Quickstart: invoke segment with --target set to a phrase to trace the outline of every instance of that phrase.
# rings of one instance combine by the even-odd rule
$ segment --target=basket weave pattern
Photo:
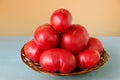
[[[99,63],[94,67],[93,68],[80,70],[79,69],[77,70],[72,71],[74,72],[68,73],[53,73],[45,71],[43,69],[39,64],[35,63],[26,57],[26,56],[23,49],[24,47],[21,49],[21,58],[24,63],[30,68],[36,71],[41,73],[41,72],[53,75],[62,76],[67,76],[72,75],[83,74],[96,70],[105,64],[108,60],[109,56],[105,50],[103,50],[103,54],[101,55],[101,59]]]

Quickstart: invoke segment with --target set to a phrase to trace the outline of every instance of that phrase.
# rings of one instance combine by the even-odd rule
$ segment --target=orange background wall
[[[40,25],[45,23],[49,23],[49,20],[50,16],[54,10],[61,8],[65,8],[69,10],[72,13],[73,19],[72,23],[75,23],[83,25],[86,27],[91,36],[120,36],[120,0],[0,0],[0,36],[32,36],[36,28]]]

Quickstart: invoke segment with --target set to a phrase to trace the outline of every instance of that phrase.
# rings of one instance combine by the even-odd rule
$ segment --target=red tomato
[[[59,72],[66,73],[71,72],[75,69],[76,65],[76,59],[74,55],[70,52],[61,48],[54,48],[47,50],[43,52],[40,58],[40,64],[45,71],[54,72]]]
[[[98,51],[93,49],[86,49],[85,51],[81,52],[77,55],[77,60],[78,64],[77,62],[78,66],[77,64],[78,68],[82,69],[87,68],[91,68],[98,64],[100,60],[100,55]]]
[[[29,41],[25,44],[24,49],[25,55],[34,62],[37,62],[38,64],[40,56],[43,50],[37,46],[33,40],[32,40],[30,41]]]
[[[59,35],[58,32],[53,29],[50,24],[43,24],[45,25],[40,25],[36,30],[34,34],[34,39],[37,45],[39,45],[39,47],[45,49],[49,49],[57,45],[59,39]]]
[[[83,26],[75,24],[76,25],[72,25],[70,29],[67,31],[61,34],[61,45],[63,48],[68,50],[74,53],[74,54],[78,54],[78,52],[79,52],[85,48],[86,48],[87,45],[89,40],[89,35],[87,31]]]
[[[102,53],[103,49],[103,46],[100,40],[96,38],[92,37],[89,39],[89,42],[88,47],[96,50],[100,53]]]
[[[56,10],[52,15],[50,19],[51,24],[53,28],[59,32],[63,32],[67,31],[70,27],[72,19],[71,13],[65,9],[61,9],[63,8]]]

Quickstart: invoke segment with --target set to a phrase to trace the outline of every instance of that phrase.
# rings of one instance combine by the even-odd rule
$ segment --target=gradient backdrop
[[[83,25],[86,27],[91,36],[120,36],[120,0],[0,0],[0,36],[32,36],[35,30],[38,26],[42,24],[48,23],[50,22],[49,20],[50,16],[54,10],[61,8],[65,8],[69,10],[72,13],[73,19],[72,23],[75,23]]]

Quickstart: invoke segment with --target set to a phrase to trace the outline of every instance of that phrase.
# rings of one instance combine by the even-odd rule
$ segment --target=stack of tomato
[[[87,31],[84,26],[77,24],[71,24],[72,20],[72,16],[70,12],[67,10],[62,8],[53,12],[50,19],[50,24],[44,24],[39,26],[34,33],[34,39],[31,40],[26,43],[24,47],[24,51],[26,56],[35,63],[39,63],[40,65],[45,71],[54,72],[68,73],[74,71],[76,68],[81,70],[84,69],[88,68],[89,69],[95,66],[99,63],[100,59],[100,55],[101,55],[103,50],[103,46],[100,40],[94,37],[90,37]]]

